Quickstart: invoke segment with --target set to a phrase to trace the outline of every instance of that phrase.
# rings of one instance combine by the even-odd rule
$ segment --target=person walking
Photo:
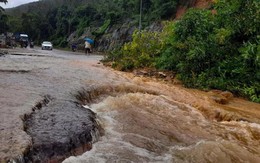
[[[91,49],[91,44],[87,41],[85,41],[85,54],[90,55]]]

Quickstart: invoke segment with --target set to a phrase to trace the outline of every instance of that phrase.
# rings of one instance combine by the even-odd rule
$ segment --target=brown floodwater
[[[81,99],[86,108],[89,108],[97,114],[99,120],[106,133],[93,145],[93,149],[80,156],[73,156],[65,160],[64,163],[85,162],[256,162],[260,162],[260,105],[230,96],[226,100],[225,104],[219,104],[215,97],[224,98],[220,93],[226,94],[220,91],[203,92],[191,89],[186,89],[178,85],[167,84],[160,82],[156,82],[151,79],[133,76],[132,74],[126,74],[117,72],[131,80],[131,84],[108,86],[98,90],[97,96],[103,96],[98,100],[89,100],[89,95]]]
[[[118,72],[104,66],[98,62],[102,57],[97,55],[85,56],[79,53],[73,53],[56,50],[50,51],[42,51],[34,49],[30,51],[26,50],[16,55],[8,55],[0,58],[0,122],[0,162],[14,161],[19,162],[63,162],[67,163],[100,162],[205,162],[245,162],[256,163],[260,162],[260,104],[250,102],[240,98],[233,97],[231,93],[214,90],[207,92],[191,89],[186,89],[176,82],[170,83],[146,77],[136,76],[131,73]]]

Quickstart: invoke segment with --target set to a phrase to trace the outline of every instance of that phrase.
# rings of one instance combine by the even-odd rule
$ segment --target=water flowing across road
[[[92,104],[84,103],[92,110],[97,113],[99,119],[105,131],[104,136],[98,142],[94,144],[93,149],[80,156],[67,158],[64,163],[85,162],[259,162],[260,158],[260,135],[259,114],[259,104],[243,102],[248,104],[246,108],[238,108],[241,109],[253,109],[258,115],[255,122],[243,121],[243,113],[239,114],[236,107],[237,101],[231,101],[225,107],[230,109],[223,109],[221,105],[216,104],[210,100],[210,94],[204,93],[194,90],[188,90],[174,86],[169,86],[152,82],[134,81],[137,84],[133,86],[121,85],[103,92],[107,97]],[[223,118],[220,122],[217,115],[222,114]],[[225,120],[225,116],[229,117],[228,121]]]
[[[41,161],[73,163],[94,162],[225,162],[260,162],[260,105],[230,96],[227,102],[221,104],[215,99],[222,98],[222,92],[215,91],[205,92],[190,89],[186,89],[179,85],[168,84],[144,77],[136,76],[130,73],[116,72],[99,64],[100,56],[94,55],[90,56],[60,51],[40,51],[36,50],[26,51],[20,55],[10,55],[0,58],[0,89],[1,119],[0,132],[1,140],[0,156],[1,160],[13,160],[19,162],[30,162]]]

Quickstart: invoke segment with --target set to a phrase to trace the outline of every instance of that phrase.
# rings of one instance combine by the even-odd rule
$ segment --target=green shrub
[[[123,57],[121,60],[122,64],[124,61],[126,57],[128,62],[130,57],[131,58],[133,66],[130,68],[133,68],[154,67],[155,65],[156,58],[158,58],[162,49],[163,45],[159,32],[138,31],[135,31],[132,36],[133,40],[132,42],[128,43],[125,44],[121,50]]]

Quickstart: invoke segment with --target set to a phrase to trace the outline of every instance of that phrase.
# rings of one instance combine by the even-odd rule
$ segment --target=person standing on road
[[[85,41],[85,53],[88,55],[90,55],[91,49],[91,44],[87,41]]]

